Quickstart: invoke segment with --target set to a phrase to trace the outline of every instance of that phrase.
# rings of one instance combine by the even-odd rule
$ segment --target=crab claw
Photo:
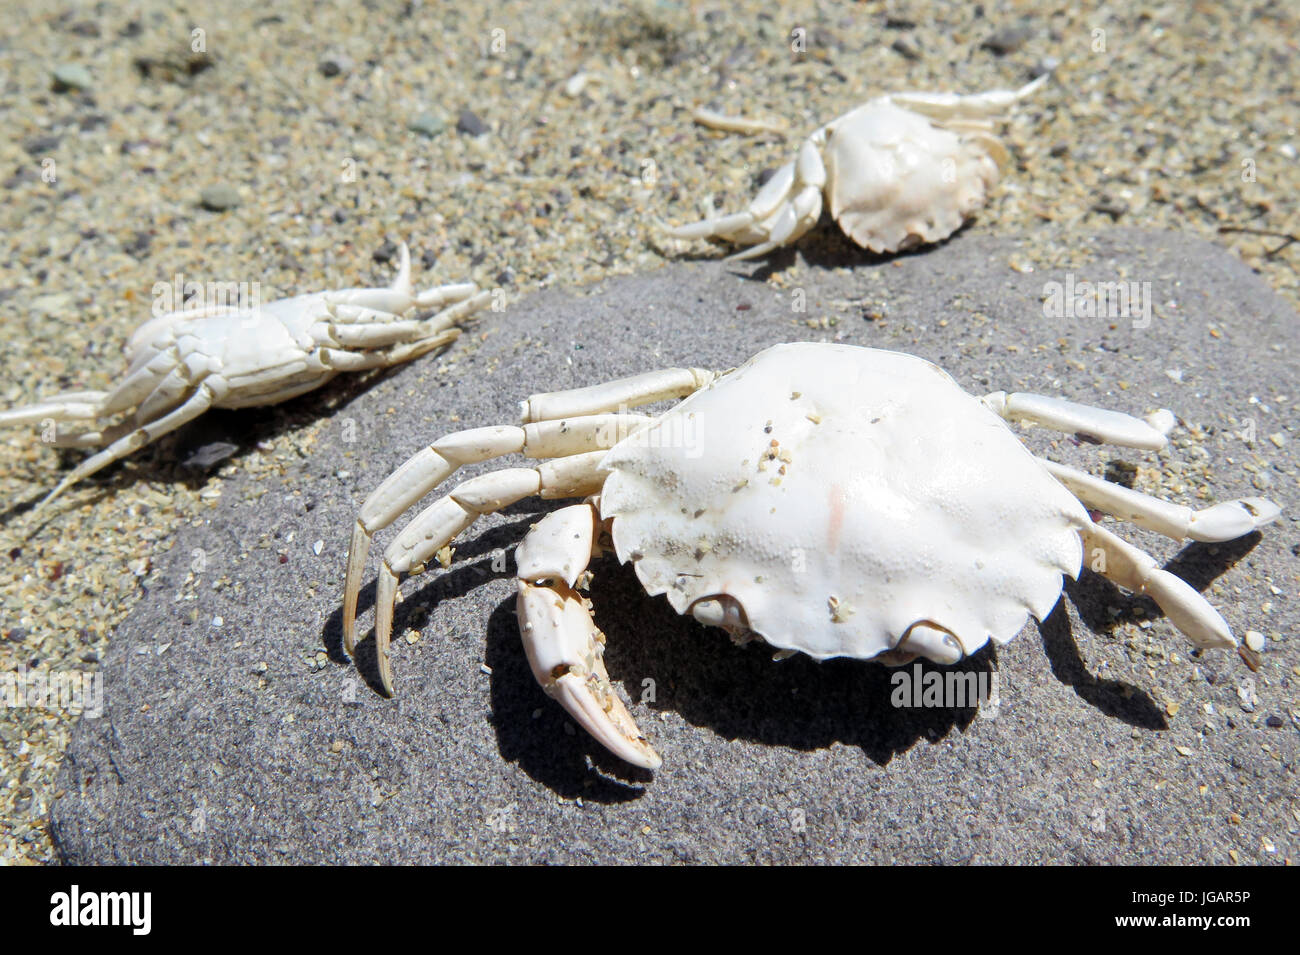
[[[661,765],[661,759],[648,743],[611,684],[603,661],[604,641],[581,597],[561,580],[539,585],[522,579],[518,581],[518,614],[525,652],[535,678],[549,696],[557,700],[570,716],[609,751],[631,764],[653,771]]]

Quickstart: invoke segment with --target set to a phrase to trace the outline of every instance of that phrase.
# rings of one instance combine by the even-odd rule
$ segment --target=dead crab
[[[665,594],[676,611],[789,653],[905,662],[920,655],[943,665],[1015,636],[1030,614],[1042,621],[1058,602],[1064,574],[1078,576],[1086,548],[1089,567],[1129,590],[1147,594],[1197,647],[1233,647],[1237,643],[1224,619],[1196,590],[1091,518],[1089,507],[1179,540],[1221,541],[1237,538],[1276,518],[1281,509],[1265,499],[1247,498],[1193,511],[1036,457],[1021,443],[1007,422],[1029,422],[1128,448],[1159,449],[1175,419],[1165,410],[1142,419],[1049,397],[998,392],[974,398],[931,362],[905,354],[847,345],[798,343],[771,347],[723,376],[699,369],[662,370],[587,388],[531,396],[522,406],[523,425],[479,428],[443,437],[411,458],[365,500],[354,529],[347,569],[343,625],[346,649],[354,648],[357,598],[371,537],[466,464],[515,453],[546,460],[534,467],[499,470],[464,481],[406,525],[385,552],[377,586],[376,639],[382,683],[391,692],[389,646],[399,574],[417,571],[475,519],[531,495],[587,498],[542,517],[517,547],[518,618],[526,654],[537,681],[599,742],[626,761],[650,769],[661,763],[614,690],[602,660],[604,640],[576,588],[603,534],[652,595]],[[625,408],[689,396],[658,418],[628,412]]]
[[[275,404],[321,386],[341,371],[360,371],[405,362],[454,341],[461,333],[456,324],[488,304],[491,296],[471,283],[443,286],[416,293],[411,289],[409,248],[402,243],[398,275],[390,288],[359,288],[302,295],[260,305],[213,303],[161,314],[140,325],[126,345],[128,368],[122,381],[110,391],[65,392],[33,405],[0,412],[0,426],[44,423],[51,428],[47,440],[62,447],[108,447],[82,461],[40,502],[42,507],[68,487],[183,425],[212,407],[237,408]],[[429,308],[442,310],[420,321],[410,315]],[[65,422],[77,423],[71,432],[58,427]],[[125,416],[125,422],[110,426],[112,419]]]
[[[659,226],[680,239],[716,238],[750,247],[730,257],[737,259],[754,258],[797,240],[817,224],[825,202],[835,220],[855,243],[877,253],[891,253],[948,238],[981,206],[1009,160],[1007,151],[993,135],[994,125],[1018,101],[1034,92],[1046,79],[1046,73],[1017,91],[1001,90],[972,95],[921,93],[899,93],[877,97],[815,130],[802,143],[795,159],[776,170],[744,212],[715,217],[682,227]]]

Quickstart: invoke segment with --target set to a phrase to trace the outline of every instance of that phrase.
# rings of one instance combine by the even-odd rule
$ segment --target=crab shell
[[[947,238],[984,204],[987,196],[1000,177],[999,167],[983,142],[965,138],[916,112],[896,105],[887,97],[879,97],[843,115],[818,132],[825,136],[824,158],[830,213],[843,230],[859,245],[879,253],[896,251]]]
[[[612,521],[612,540],[620,561],[631,561],[647,593],[664,594],[680,614],[716,599],[729,630],[754,632],[776,648],[800,651],[818,659],[837,657],[907,659],[900,645],[917,623],[943,630],[969,655],[989,640],[1004,644],[1020,630],[1029,614],[1043,620],[1059,598],[1063,574],[1078,575],[1083,554],[1078,528],[1090,522],[1085,508],[1026,449],[1005,422],[934,364],[912,356],[874,349],[802,343],[771,347],[610,450],[602,465],[611,472],[601,491],[601,514]]]

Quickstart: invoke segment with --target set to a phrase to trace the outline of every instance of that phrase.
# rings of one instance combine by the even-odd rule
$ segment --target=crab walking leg
[[[456,303],[425,320],[395,320],[396,316],[392,313],[354,306],[336,306],[331,309],[330,335],[340,344],[347,347],[374,347],[412,340],[434,334],[459,323],[463,318],[489,305],[492,297],[490,292],[483,291]],[[414,306],[408,303],[407,311]]]
[[[194,394],[180,406],[159,418],[135,429],[129,434],[117,440],[107,448],[83,461],[71,472],[39,503],[38,509],[45,507],[66,488],[95,473],[113,462],[129,455],[204,413],[219,398],[222,386],[215,388],[206,381],[199,385]]]
[[[785,125],[778,122],[724,114],[704,107],[697,107],[692,114],[692,118],[695,123],[714,129],[751,135],[766,133],[772,133],[784,136],[786,132]]]
[[[135,406],[148,397],[176,366],[180,360],[175,348],[171,348],[137,359],[126,378],[110,392],[87,391],[61,393],[37,404],[0,412],[0,426],[31,424],[49,418],[57,420],[100,420],[114,416]]]
[[[414,307],[440,307],[447,302],[458,302],[479,292],[475,283],[462,283],[433,288],[414,294],[411,281],[411,265],[408,245],[404,242],[400,245],[398,274],[389,288],[357,288],[325,293],[323,298],[331,313],[338,322],[363,321],[377,313],[389,316],[402,315]]]
[[[1019,101],[1028,97],[1045,84],[1050,74],[1046,73],[1016,90],[996,90],[979,94],[923,93],[916,92],[891,94],[889,98],[897,105],[913,110],[941,122],[950,119],[967,119],[1002,116]]]
[[[1172,413],[1164,409],[1152,413],[1143,420],[1124,413],[1094,407],[1058,398],[1030,393],[1007,393],[998,391],[987,395],[981,399],[984,404],[1007,421],[1032,423],[1070,434],[1077,434],[1102,443],[1145,450],[1160,450],[1167,442],[1167,435],[1175,423]]]
[[[520,416],[524,424],[590,415],[627,408],[639,407],[663,400],[683,398],[709,385],[718,377],[717,373],[698,368],[670,368],[631,376],[588,387],[532,395],[520,403]]]
[[[592,504],[580,504],[554,511],[537,523],[516,549],[518,597],[517,610],[522,641],[532,673],[547,694],[561,704],[571,717],[609,751],[631,764],[653,770],[661,766],[661,759],[647,742],[612,685],[603,660],[605,638],[596,627],[586,601],[573,588],[577,577],[585,570],[593,550],[599,518]]]
[[[38,403],[0,412],[0,427],[33,424],[48,419],[57,421],[95,419],[101,416],[100,410],[108,396],[108,392],[85,391],[62,393]]]
[[[355,645],[356,606],[371,538],[463,466],[519,452],[531,458],[563,458],[613,447],[633,430],[654,420],[647,416],[631,414],[602,414],[578,417],[574,420],[531,423],[521,426],[493,426],[458,432],[442,437],[410,458],[366,497],[353,529],[347,564],[343,618],[344,647],[350,655]]]
[[[423,511],[402,530],[386,551],[379,575],[376,600],[376,646],[382,685],[388,695],[393,693],[389,650],[399,574],[406,572],[421,573],[427,561],[483,514],[496,512],[523,498],[540,494],[543,498],[582,497],[598,492],[606,476],[598,466],[605,455],[604,450],[545,462],[533,468],[505,469],[470,479]]]
[[[795,160],[781,167],[757,194],[745,212],[708,219],[682,227],[671,227],[659,221],[658,227],[677,239],[690,239],[712,237],[743,244],[760,243],[733,255],[729,259],[744,259],[757,257],[776,247],[795,241],[815,226],[822,212],[822,192],[827,182],[827,174],[821,151],[825,132],[819,131],[803,141]]]
[[[1198,511],[1188,507],[1167,502],[1043,458],[1038,458],[1051,473],[1087,506],[1178,541],[1189,538],[1196,541],[1211,542],[1234,540],[1276,519],[1281,514],[1281,507],[1266,499],[1254,497],[1223,502]]]
[[[1175,626],[1199,648],[1232,648],[1238,645],[1226,621],[1202,595],[1180,578],[1160,568],[1153,557],[1095,523],[1079,528],[1086,552],[1085,565],[1130,591],[1152,597]]]
[[[335,371],[362,371],[406,362],[457,340],[462,333],[460,329],[452,328],[428,338],[394,346],[385,350],[363,353],[327,348],[320,349],[318,355],[320,363],[324,369]]]

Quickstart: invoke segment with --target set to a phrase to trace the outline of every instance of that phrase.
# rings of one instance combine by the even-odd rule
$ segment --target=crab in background
[[[127,371],[112,391],[67,391],[35,404],[0,412],[0,426],[43,424],[51,429],[47,440],[59,447],[104,448],[78,464],[40,503],[41,508],[67,488],[201,415],[210,408],[238,408],[276,404],[324,385],[340,372],[369,370],[408,361],[454,341],[460,335],[459,323],[491,302],[491,295],[469,282],[414,292],[411,286],[409,249],[402,243],[397,277],[389,288],[360,288],[307,294],[258,305],[211,303],[158,315],[139,326],[126,345]],[[428,308],[441,310],[420,320],[413,315]]]
[[[603,660],[604,641],[583,595],[589,561],[606,541],[652,595],[666,595],[674,609],[744,640],[761,639],[780,652],[905,663],[919,656],[944,665],[1016,636],[1030,615],[1042,621],[1058,602],[1065,574],[1077,578],[1083,563],[1124,588],[1151,596],[1171,621],[1199,649],[1237,646],[1228,624],[1200,593],[1090,516],[1089,507],[1176,540],[1228,541],[1276,519],[1280,508],[1263,498],[1244,498],[1193,511],[1035,456],[1020,441],[1008,422],[1032,423],[1118,446],[1150,450],[1163,448],[1176,419],[1163,409],[1141,419],[1048,396],[996,392],[978,399],[929,361],[897,352],[822,342],[772,346],[726,374],[688,368],[658,371],[581,389],[534,395],[521,404],[522,425],[477,428],[443,437],[413,456],[365,499],[355,524],[348,558],[342,622],[346,650],[355,648],[357,600],[371,537],[467,464],[518,453],[542,463],[494,471],[463,481],[405,525],[386,549],[378,579],[375,632],[381,682],[393,692],[389,649],[400,573],[416,573],[478,518],[529,496],[586,499],[543,516],[516,548],[519,629],[532,672],[545,691],[605,747],[631,764],[653,769],[661,764],[612,685]],[[686,398],[657,418],[626,410],[673,398]]]
[[[947,238],[983,205],[1010,157],[994,134],[995,123],[1005,121],[1011,108],[1045,83],[1048,73],[1017,90],[1000,90],[977,94],[896,93],[877,97],[818,128],[801,143],[795,159],[780,167],[743,212],[713,217],[679,228],[659,223],[660,228],[678,239],[714,238],[747,247],[729,258],[751,259],[796,241],[816,225],[825,206],[852,241],[874,253],[893,253]],[[746,129],[744,121],[721,117],[708,123],[726,129]]]

